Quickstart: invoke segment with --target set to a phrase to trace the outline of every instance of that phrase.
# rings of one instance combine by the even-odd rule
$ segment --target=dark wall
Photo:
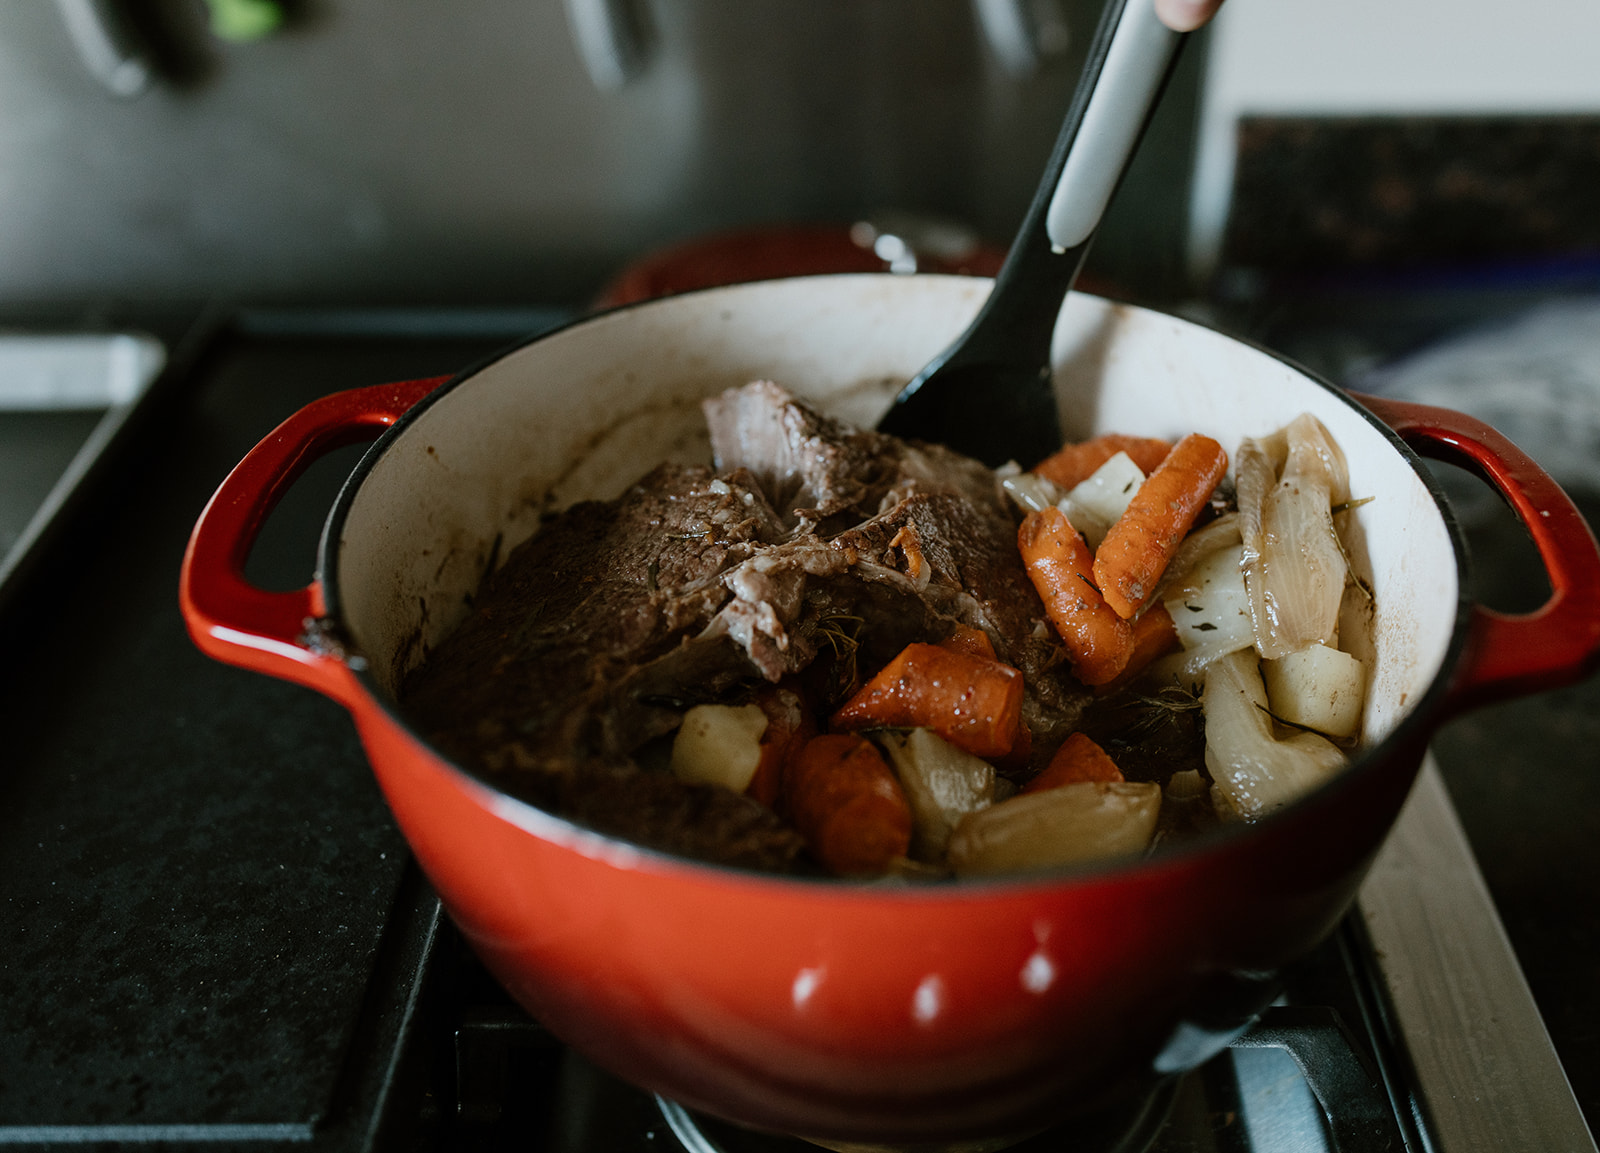
[[[886,211],[929,212],[964,222],[1002,244],[1020,217],[1053,137],[1099,6],[1090,0],[1060,0],[1069,40],[1027,78],[1007,73],[983,41],[970,0],[640,0],[654,50],[639,77],[618,91],[599,91],[579,60],[562,3],[542,0],[307,0],[275,36],[242,44],[211,36],[200,0],[121,0],[164,74],[142,95],[120,100],[101,86],[79,60],[56,3],[0,4],[0,303],[135,299],[321,303],[464,303],[580,300],[626,259],[653,245],[712,229],[769,220],[850,220]],[[1095,255],[1097,266],[1144,295],[1173,288],[1178,272],[1198,54],[1194,54]]]

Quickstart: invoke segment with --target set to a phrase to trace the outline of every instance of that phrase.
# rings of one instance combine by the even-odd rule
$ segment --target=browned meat
[[[922,598],[945,618],[984,629],[1001,660],[1023,671],[1025,679],[1024,718],[1033,734],[1035,758],[1047,758],[1075,726],[1092,693],[1076,680],[1062,661],[1059,643],[1045,621],[1042,604],[1023,566],[1015,543],[1016,526],[1009,514],[950,493],[911,496],[876,518],[833,539],[833,546],[861,555],[863,571],[877,564],[907,573],[922,586]]]
[[[829,517],[849,511],[869,516],[889,482],[877,434],[854,429],[797,403],[781,386],[763,380],[703,402],[717,469],[749,469],[768,493],[776,510],[799,521],[802,531]]]
[[[488,768],[564,770],[585,759],[619,760],[649,739],[676,727],[681,704],[658,705],[661,684],[702,685],[709,695],[749,674],[747,660],[728,642],[694,641],[731,595],[720,579],[723,572],[781,537],[782,530],[765,497],[744,472],[716,478],[709,469],[662,465],[614,503],[582,503],[553,518],[513,554],[481,591],[471,614],[407,681],[401,697],[421,729],[452,754]]]
[[[614,502],[580,504],[553,518],[485,584],[468,619],[406,680],[401,699],[420,730],[452,757],[490,772],[510,790],[606,832],[685,855],[767,868],[796,867],[799,841],[757,803],[641,767],[656,739],[672,732],[692,703],[746,697],[754,685],[797,675],[824,712],[911,642],[943,639],[959,622],[985,629],[1001,658],[1023,670],[1029,687],[1025,706],[1037,756],[1047,756],[1076,722],[1088,693],[1067,674],[1015,546],[1016,523],[990,470],[949,451],[850,428],[808,409],[775,384],[761,382],[726,393],[705,406],[719,470],[662,465]]]
[[[531,798],[595,830],[691,859],[774,872],[805,871],[809,866],[802,856],[804,838],[758,801],[715,786],[683,784],[669,774],[610,767],[548,779],[542,796]]]
[[[1002,517],[1007,515],[1005,498],[991,471],[981,463],[936,445],[912,444],[873,431],[857,429],[817,413],[772,381],[758,381],[703,402],[717,468],[750,470],[767,491],[775,508],[795,521],[802,533],[823,525],[822,534],[841,529],[879,513],[917,492],[955,492]]]

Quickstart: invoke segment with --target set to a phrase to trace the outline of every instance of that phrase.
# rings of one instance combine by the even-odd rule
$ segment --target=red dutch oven
[[[754,1127],[842,1140],[920,1140],[1016,1133],[1123,1098],[1216,1053],[1260,1005],[1219,1006],[1217,991],[1243,988],[1315,945],[1344,914],[1407,793],[1432,730],[1456,710],[1581,678],[1600,654],[1600,552],[1579,513],[1551,479],[1489,426],[1452,412],[1347,395],[1260,350],[1176,318],[1074,293],[1064,307],[1055,343],[1056,377],[1067,433],[1209,434],[1230,446],[1313,411],[1348,455],[1353,495],[1375,498],[1349,515],[1352,562],[1372,587],[1376,612],[1363,647],[1372,682],[1360,755],[1334,782],[1256,824],[1231,826],[1142,860],[993,881],[895,887],[756,875],[678,860],[608,838],[513,798],[420,740],[395,702],[395,685],[459,618],[486,565],[533,532],[543,512],[588,497],[612,497],[659,459],[708,459],[698,400],[754,378],[773,378],[830,412],[870,426],[901,383],[966,326],[989,283],[955,276],[818,276],[710,289],[589,317],[454,379],[414,381],[333,395],[305,407],[259,444],[224,482],[196,525],[182,571],[182,609],[195,642],[214,658],[306,685],[349,709],[398,825],[461,931],[507,989],[558,1037],[618,1075],[688,1106]],[[1467,464],[1507,499],[1534,538],[1554,592],[1538,612],[1509,617],[1469,603],[1460,534],[1416,453]],[[286,487],[319,454],[381,432],[330,511],[314,583],[287,594],[252,588],[242,573],[257,530]]]

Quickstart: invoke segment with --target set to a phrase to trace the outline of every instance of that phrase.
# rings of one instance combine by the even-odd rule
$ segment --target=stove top
[[[328,391],[462,370],[557,318],[534,310],[487,313],[259,313],[160,328],[173,362],[138,403],[79,425],[88,441],[47,532],[34,532],[0,569],[1,721],[7,736],[0,782],[0,1144],[46,1147],[99,1141],[223,1148],[287,1145],[326,1149],[750,1150],[806,1147],[699,1118],[612,1079],[564,1048],[512,1004],[463,948],[392,825],[345,714],[315,694],[205,660],[187,641],[175,601],[178,562],[190,527],[223,474],[280,419]],[[1038,1138],[1028,1148],[1233,1150],[1594,1148],[1579,1108],[1600,1103],[1594,981],[1570,981],[1546,953],[1557,939],[1596,955],[1592,857],[1547,860],[1548,904],[1568,902],[1559,924],[1526,924],[1514,902],[1539,845],[1516,851],[1473,790],[1530,751],[1500,749],[1494,722],[1447,728],[1399,827],[1353,915],[1328,943],[1283,977],[1283,995],[1255,1030],[1141,1110]],[[319,461],[274,513],[246,570],[270,589],[303,585],[331,496],[362,452],[357,446]],[[1589,764],[1584,726],[1600,714],[1583,692],[1556,697],[1552,739],[1568,764]],[[1448,783],[1490,877],[1486,888],[1446,790]],[[1522,787],[1549,790],[1566,766],[1540,765]],[[1318,1051],[1309,1080],[1296,1061]],[[1330,1122],[1317,1096],[1339,1103]]]

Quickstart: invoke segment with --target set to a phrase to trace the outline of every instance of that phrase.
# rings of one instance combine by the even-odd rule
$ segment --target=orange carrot
[[[1125,778],[1113,760],[1098,744],[1082,732],[1075,732],[1068,737],[1043,771],[1021,789],[1021,793],[1031,793],[1081,782],[1122,782]]]
[[[831,717],[830,728],[849,731],[875,727],[927,727],[951,744],[985,759],[999,758],[1010,752],[1017,738],[1024,685],[1022,674],[1016,669],[991,659],[915,642],[904,649]]]
[[[1025,767],[1029,764],[1033,747],[1032,732],[1026,721],[1019,721],[1017,735],[1012,747],[1008,753],[994,759],[998,766],[1017,768]]]
[[[1197,433],[1184,437],[1139,488],[1123,515],[1110,529],[1094,556],[1093,577],[1106,602],[1124,619],[1133,618],[1152,595],[1170,559],[1227,470],[1227,456],[1220,443]]]
[[[990,660],[998,660],[992,644],[986,632],[976,627],[958,623],[951,635],[939,643],[939,647],[952,651],[978,656]]]
[[[816,732],[816,727],[804,700],[799,693],[782,686],[768,686],[756,694],[755,702],[768,717],[768,725],[760,740],[760,758],[757,768],[745,790],[746,794],[771,808],[776,808],[782,793],[785,766]]]
[[[863,737],[849,734],[827,734],[812,738],[800,749],[785,772],[785,797],[789,816],[819,862],[836,875],[866,875],[882,873],[896,857],[904,857],[909,850],[912,822],[910,807],[901,785],[877,749]]]
[[[1091,580],[1092,560],[1087,546],[1061,510],[1052,507],[1028,513],[1019,528],[1018,544],[1026,570],[1043,602],[1047,616],[1063,642],[1076,675],[1086,684],[1099,685],[1114,679],[1126,665],[1133,650],[1133,627],[1109,608]]]
[[[1178,649],[1181,643],[1175,624],[1164,603],[1156,602],[1133,622],[1133,650],[1123,671],[1112,681],[1096,687],[1097,694],[1106,695],[1119,690],[1133,680],[1156,659]]]
[[[1060,450],[1036,466],[1034,470],[1064,489],[1071,489],[1086,479],[1118,452],[1125,452],[1146,476],[1157,468],[1173,446],[1170,441],[1112,433],[1108,433],[1087,441],[1063,446]]]

